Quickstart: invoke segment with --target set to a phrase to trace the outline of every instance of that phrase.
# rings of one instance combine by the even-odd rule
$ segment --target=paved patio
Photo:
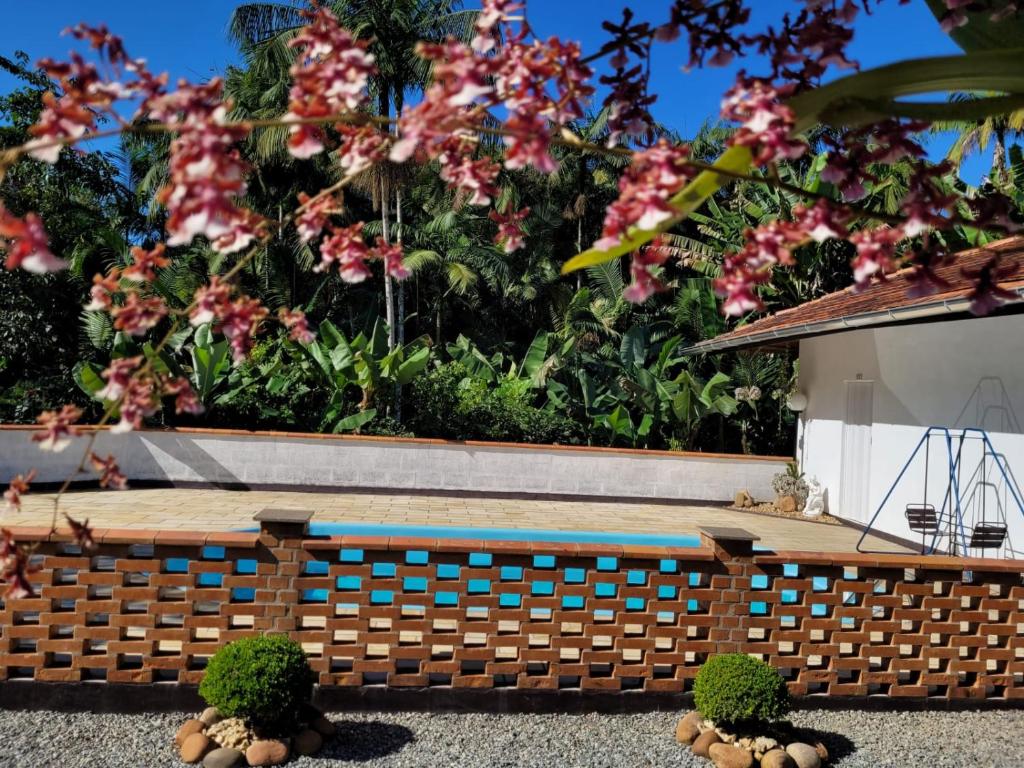
[[[88,519],[94,527],[190,530],[228,530],[253,527],[253,514],[267,507],[314,510],[314,520],[324,522],[379,523],[402,525],[572,530],[685,535],[698,533],[700,528],[708,525],[741,527],[760,537],[762,545],[775,549],[814,551],[853,551],[861,533],[851,528],[705,506],[526,499],[401,494],[325,493],[273,491],[234,491],[211,489],[174,488],[115,491],[88,490],[65,493],[61,508],[77,519]],[[40,493],[24,496],[22,511],[0,516],[5,526],[50,525],[54,494]],[[888,551],[906,551],[888,542],[872,539],[871,547]]]

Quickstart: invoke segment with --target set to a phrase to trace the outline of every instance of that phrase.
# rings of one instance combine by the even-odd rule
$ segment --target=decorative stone
[[[709,757],[709,749],[712,744],[723,743],[717,732],[713,730],[708,730],[701,734],[693,743],[691,747],[693,754],[705,758]]]
[[[219,710],[215,707],[207,707],[202,713],[198,719],[207,726],[211,726],[224,719]]]
[[[775,748],[765,753],[761,759],[760,764],[761,768],[793,768],[794,763],[791,757],[781,748]]]
[[[741,490],[736,493],[734,499],[734,507],[750,507],[754,505],[754,500],[748,490]]]
[[[323,745],[323,739],[317,731],[312,729],[305,729],[295,737],[293,746],[297,753],[304,756],[316,754],[320,750]]]
[[[269,766],[274,766],[282,764],[289,758],[289,748],[283,741],[272,739],[262,739],[253,742],[245,752],[245,757],[249,765],[254,767]]]
[[[752,768],[754,764],[753,755],[747,749],[723,743],[716,743],[709,746],[709,756],[717,768]]]
[[[692,712],[679,720],[676,730],[676,736],[677,742],[687,745],[691,745],[701,734],[700,726],[691,715],[695,714]],[[699,714],[696,720],[699,721]]]
[[[196,732],[188,736],[182,744],[181,749],[180,756],[183,762],[190,764],[198,763],[209,750],[213,743],[206,735],[200,732]]]
[[[205,728],[205,724],[201,721],[197,719],[189,719],[180,727],[175,736],[174,741],[176,747],[181,748],[185,740],[190,736],[197,733],[202,733]]]
[[[820,758],[823,764],[828,762],[829,758],[829,753],[825,745],[820,742],[815,742],[814,747]]]
[[[221,747],[208,752],[203,761],[203,768],[238,768],[245,764],[245,757],[244,753],[236,749]]]
[[[790,744],[786,747],[786,751],[796,765],[796,768],[820,768],[821,764],[821,759],[815,748],[805,743],[796,742]]]
[[[754,748],[756,752],[767,753],[778,746],[778,741],[773,738],[762,736],[754,738]]]
[[[228,718],[218,722],[208,728],[206,734],[220,746],[237,750],[243,752],[248,748],[255,739],[251,731],[240,718]]]
[[[795,513],[797,506],[795,497],[791,495],[777,496],[776,506],[781,512],[788,513]]]
[[[332,738],[336,732],[336,725],[322,714],[310,722],[310,727],[326,739]]]

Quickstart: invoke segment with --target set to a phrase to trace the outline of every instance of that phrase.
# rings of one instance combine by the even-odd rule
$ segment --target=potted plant
[[[776,494],[776,508],[783,512],[795,512],[803,509],[807,499],[809,488],[800,469],[795,461],[787,464],[786,471],[777,474],[773,477],[772,486]]]

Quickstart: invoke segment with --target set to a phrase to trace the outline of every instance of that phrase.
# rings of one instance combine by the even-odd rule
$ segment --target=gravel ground
[[[339,727],[338,737],[319,756],[291,761],[292,768],[331,768],[339,766],[374,768],[612,768],[711,766],[674,742],[674,729],[679,713],[650,713],[630,715],[504,715],[393,713],[330,714]],[[805,711],[793,713],[794,724],[820,731],[838,768],[975,767],[1020,766],[1019,735],[1024,727],[1024,711],[991,711],[979,712],[912,712]],[[0,711],[0,767],[15,768],[183,768],[169,742],[184,717],[175,714],[133,715]]]

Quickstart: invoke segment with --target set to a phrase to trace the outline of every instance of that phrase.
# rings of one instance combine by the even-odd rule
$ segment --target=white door
[[[842,436],[841,459],[840,504],[835,513],[844,518],[867,524],[870,515],[869,508],[871,444],[871,431],[873,420],[873,381],[851,380],[846,382],[846,407]]]

